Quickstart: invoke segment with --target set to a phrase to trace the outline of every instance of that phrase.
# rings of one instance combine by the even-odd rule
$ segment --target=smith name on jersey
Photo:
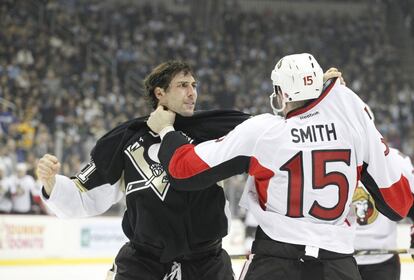
[[[213,182],[222,180],[235,174],[246,172],[250,175],[240,204],[249,209],[255,217],[264,232],[274,240],[296,244],[312,246],[340,253],[349,254],[353,252],[353,244],[355,220],[349,213],[353,194],[359,179],[364,182],[377,204],[377,208],[392,220],[399,220],[407,214],[413,200],[409,185],[401,170],[388,159],[385,142],[364,109],[365,105],[356,94],[336,81],[325,87],[319,98],[311,101],[305,106],[290,112],[285,118],[269,114],[257,115],[239,125],[224,138],[202,143],[196,146],[190,144],[176,131],[168,132],[163,139],[159,153],[160,162],[165,166],[179,189],[190,189],[206,187]]]
[[[146,117],[129,121],[112,130],[99,140],[91,153],[91,161],[73,178],[57,175],[56,184],[49,199],[43,197],[49,207],[60,217],[83,217],[97,215],[103,213],[126,195],[127,209],[124,214],[122,225],[124,233],[137,246],[149,248],[159,256],[162,262],[167,262],[191,253],[204,244],[220,239],[228,233],[228,219],[226,213],[226,202],[223,189],[213,182],[209,189],[192,192],[181,192],[171,188],[171,184],[166,173],[158,160],[157,155],[160,144],[160,137],[150,131],[146,124]],[[177,117],[176,124],[186,134],[189,141],[199,142],[222,137],[238,124],[247,119],[249,115],[234,111],[217,111],[197,112],[193,117]]]

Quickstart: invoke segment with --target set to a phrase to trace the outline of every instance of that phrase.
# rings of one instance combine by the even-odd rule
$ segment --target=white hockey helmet
[[[296,54],[286,56],[279,60],[271,74],[271,78],[274,86],[274,91],[270,96],[270,100],[271,106],[275,114],[284,110],[287,102],[292,102],[313,99],[319,97],[323,88],[323,71],[322,69],[314,57],[310,54],[306,53]],[[279,91],[281,94],[282,108],[274,108],[274,99]]]

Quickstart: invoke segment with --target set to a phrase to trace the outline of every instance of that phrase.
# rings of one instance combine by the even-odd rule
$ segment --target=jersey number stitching
[[[324,207],[315,200],[312,205],[309,214],[316,218],[324,220],[334,220],[340,217],[344,210],[348,199],[349,187],[349,183],[347,177],[343,173],[336,171],[326,172],[326,164],[330,162],[343,162],[350,167],[350,158],[351,152],[348,148],[343,150],[320,150],[312,151],[312,189],[322,189],[329,185],[335,185],[338,189],[338,202],[332,208]],[[286,217],[298,218],[303,217],[304,175],[303,158],[303,152],[301,151],[296,154],[279,169],[288,172],[289,181],[288,186],[287,209]]]

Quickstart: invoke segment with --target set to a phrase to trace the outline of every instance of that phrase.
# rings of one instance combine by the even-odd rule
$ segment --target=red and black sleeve
[[[188,191],[195,191],[207,188],[218,182],[237,174],[247,172],[249,167],[250,157],[244,156],[237,156],[216,166],[211,167],[198,157],[194,150],[194,145],[188,143],[187,138],[183,136],[180,132],[174,131],[166,134],[161,145],[158,156],[162,165],[166,168],[172,187],[177,190]]]

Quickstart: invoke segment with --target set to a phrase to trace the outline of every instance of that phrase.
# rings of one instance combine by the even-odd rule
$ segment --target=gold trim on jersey
[[[83,185],[80,181],[80,180],[76,178],[71,180],[73,181],[80,192],[86,192],[88,191]]]

